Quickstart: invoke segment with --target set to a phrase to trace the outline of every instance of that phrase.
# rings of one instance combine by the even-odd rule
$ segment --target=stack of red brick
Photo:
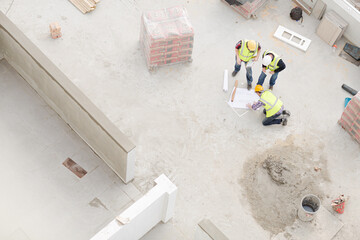
[[[57,22],[53,22],[55,23],[51,23],[49,26],[50,30],[50,33],[53,39],[60,38],[62,36],[61,32],[61,28],[59,24]]]
[[[174,7],[170,8],[145,12],[142,16],[141,23],[140,42],[145,54],[148,68],[151,69],[158,66],[183,62],[192,62],[192,57],[191,59],[194,37],[194,30],[188,18],[187,12],[184,7]]]
[[[340,120],[338,122],[359,144],[360,142],[360,92],[359,92],[350,100],[342,115]]]

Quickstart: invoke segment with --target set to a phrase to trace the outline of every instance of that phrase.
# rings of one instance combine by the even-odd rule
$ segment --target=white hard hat
[[[262,63],[264,66],[268,66],[271,62],[272,60],[271,56],[267,55],[265,56],[264,57],[262,61]]]

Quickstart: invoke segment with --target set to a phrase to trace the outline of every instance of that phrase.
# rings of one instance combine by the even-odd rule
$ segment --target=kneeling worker
[[[286,110],[284,110],[284,106],[282,101],[277,97],[273,94],[271,90],[268,90],[264,91],[264,89],[261,85],[257,85],[255,88],[255,92],[260,98],[259,100],[252,105],[249,102],[247,105],[248,108],[255,110],[262,106],[264,106],[264,114],[266,114],[265,118],[262,122],[264,126],[275,124],[281,124],[285,126],[287,125],[288,117],[290,116],[290,112]]]

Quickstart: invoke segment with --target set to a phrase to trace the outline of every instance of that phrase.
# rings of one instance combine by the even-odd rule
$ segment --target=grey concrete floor
[[[1,190],[0,209],[0,239],[89,239],[98,231],[141,195],[139,191],[131,184],[125,185],[102,160],[98,158],[86,144],[36,93],[17,73],[5,60],[0,60],[0,106],[1,110],[0,127],[0,141],[2,158],[0,172],[0,186]],[[85,169],[88,173],[80,179],[76,175],[66,168],[62,164],[68,156]]]
[[[259,12],[257,20],[246,20],[219,0],[200,1],[196,0],[152,0],[109,0],[100,2],[94,12],[83,15],[68,1],[46,1],[2,0],[1,10],[58,66],[137,146],[136,176],[133,183],[144,193],[151,187],[155,178],[164,172],[179,188],[175,215],[170,223],[171,227],[161,227],[151,239],[164,239],[162,234],[171,235],[173,239],[194,239],[197,223],[206,218],[211,220],[232,239],[268,239],[272,236],[252,218],[250,209],[240,184],[243,163],[255,153],[270,148],[290,136],[324,145],[313,154],[326,153],[330,182],[319,183],[331,198],[343,193],[352,197],[344,213],[337,216],[345,225],[334,239],[355,239],[360,233],[360,206],[356,204],[360,199],[360,148],[337,123],[343,110],[344,98],[350,95],[341,89],[343,82],[360,90],[359,68],[339,57],[314,33],[319,21],[305,14],[303,26],[289,19],[289,13],[294,4],[290,1],[271,1]],[[239,118],[225,102],[230,95],[222,91],[224,69],[232,71],[234,63],[234,44],[242,38],[258,40],[264,49],[271,49],[282,55],[287,67],[279,76],[273,92],[281,97],[287,108],[293,113],[287,127],[277,126],[265,127],[261,126],[262,112],[250,112]],[[143,55],[139,46],[140,17],[143,10],[169,7],[183,4],[188,10],[195,32],[193,63],[160,68],[152,74],[147,71]],[[312,40],[310,47],[305,53],[271,37],[280,24]],[[63,38],[55,40],[49,38],[48,23],[58,21],[62,28]],[[254,82],[260,74],[260,62],[253,67]],[[245,87],[245,72],[243,68],[237,78]],[[230,77],[229,86],[233,86],[235,79]],[[339,49],[345,44],[343,39],[338,43]],[[247,110],[236,110],[240,115]]]

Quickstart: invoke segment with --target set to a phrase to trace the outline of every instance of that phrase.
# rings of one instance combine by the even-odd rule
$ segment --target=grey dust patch
[[[109,209],[97,198],[95,198],[90,202],[89,203],[90,206],[98,208],[101,207],[107,210]]]
[[[252,215],[261,226],[273,234],[276,234],[283,231],[286,226],[291,226],[296,219],[298,207],[303,196],[307,194],[314,194],[323,200],[324,194],[320,187],[324,182],[328,180],[327,165],[327,161],[324,153],[317,155],[314,154],[316,148],[320,149],[324,147],[321,143],[309,140],[314,138],[302,136],[290,136],[284,141],[280,141],[274,144],[273,147],[248,159],[244,164],[244,171],[242,177],[239,181],[243,188],[251,209]],[[313,170],[320,167],[321,171]]]

